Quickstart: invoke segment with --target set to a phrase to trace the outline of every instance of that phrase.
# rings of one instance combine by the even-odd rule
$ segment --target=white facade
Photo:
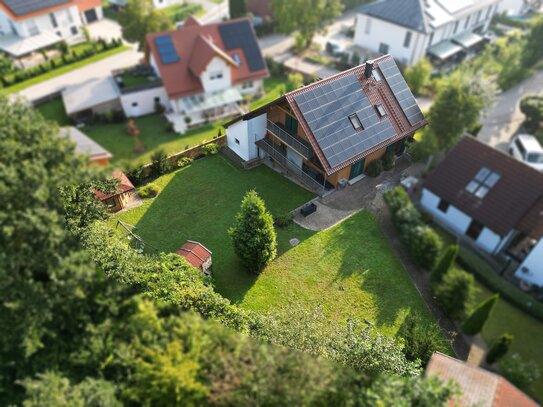
[[[205,92],[213,92],[225,89],[232,85],[231,68],[229,64],[221,58],[217,56],[212,59],[199,77]]]
[[[501,0],[498,6],[498,13],[504,13],[508,15],[519,15],[523,13],[525,9],[525,0]]]
[[[258,158],[258,151],[255,142],[262,139],[266,136],[266,129],[267,115],[263,114],[249,120],[240,120],[226,128],[227,144],[229,148],[245,161],[249,161]]]
[[[543,287],[543,239],[541,239],[531,251],[517,270],[515,274],[516,277],[527,282],[538,286]]]
[[[436,16],[435,20],[425,17],[431,23],[436,25],[428,24],[426,34],[382,19],[359,13],[356,17],[354,43],[359,46],[375,53],[384,54],[390,54],[401,63],[407,65],[415,64],[426,55],[428,48],[444,40],[448,40],[457,35],[476,30],[480,33],[484,33],[488,28],[492,17],[496,11],[498,0],[492,1],[482,1],[483,7],[477,2],[466,11],[452,14],[442,9],[433,2],[420,2]]]
[[[137,117],[155,113],[155,104],[158,100],[166,109],[166,110],[170,108],[170,103],[164,87],[160,86],[154,88],[135,91],[136,92],[125,93],[121,95],[121,103],[124,112],[127,117]]]
[[[423,208],[435,218],[447,225],[449,229],[455,232],[459,235],[465,236],[467,230],[472,222],[472,218],[450,204],[445,213],[438,208],[441,198],[425,188],[422,192],[420,204]],[[476,245],[488,253],[493,254],[503,247],[502,241],[504,240],[501,236],[488,228],[484,227],[478,237],[475,241]]]

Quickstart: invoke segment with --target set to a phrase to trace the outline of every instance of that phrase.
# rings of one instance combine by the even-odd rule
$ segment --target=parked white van
[[[540,171],[543,171],[543,148],[534,136],[525,134],[520,134],[514,137],[510,145],[509,152],[513,157]]]

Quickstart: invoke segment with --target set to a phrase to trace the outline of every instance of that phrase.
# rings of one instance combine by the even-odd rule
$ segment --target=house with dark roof
[[[432,215],[436,221],[463,239],[467,239],[482,250],[492,255],[505,255],[517,265],[515,276],[528,283],[543,287],[543,174],[527,165],[500,151],[486,145],[469,136],[465,136],[449,153],[424,183],[420,203],[423,209]]]
[[[263,92],[263,81],[269,74],[254,31],[249,20],[244,18],[203,25],[193,17],[189,17],[181,28],[175,30],[147,35],[147,60],[164,86],[168,99],[166,116],[173,124],[176,131],[184,132],[189,126],[208,122],[241,113],[240,102],[246,98],[255,97]]]
[[[426,121],[393,58],[388,55],[293,91],[260,108],[239,117],[226,125],[227,143],[229,149],[245,162],[261,160],[280,166],[289,175],[296,178],[310,189],[318,193],[323,193],[339,184],[353,183],[363,178],[365,170],[370,163],[381,158],[388,152],[400,155],[404,152],[407,142],[417,130],[426,125]]]
[[[16,58],[24,56],[41,49],[49,47],[63,40],[71,41],[84,38],[81,26],[103,18],[101,0],[0,0],[0,51]]]
[[[449,402],[450,406],[505,407],[537,407],[538,404],[507,380],[500,376],[477,366],[472,365],[439,352],[435,352],[429,362],[425,372],[426,377],[436,376],[444,382],[454,381],[459,387],[462,394],[453,397]]]
[[[405,65],[415,64],[426,55],[436,66],[448,66],[477,51],[484,45],[484,36],[501,0],[379,0],[360,7],[357,12],[354,41],[356,45],[375,53],[390,54],[398,61]]]

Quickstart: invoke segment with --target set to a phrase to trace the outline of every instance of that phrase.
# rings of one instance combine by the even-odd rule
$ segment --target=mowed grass
[[[57,97],[41,105],[36,108],[45,119],[56,122],[60,126],[70,126],[71,122],[70,118],[66,114],[63,102],[61,97]]]
[[[372,322],[384,332],[390,334],[396,334],[408,313],[418,313],[424,318],[430,320],[431,316],[403,267],[393,252],[373,215],[367,211],[362,211],[330,229],[313,234],[298,245],[280,255],[262,274],[244,297],[241,305],[254,311],[265,311],[287,309],[292,304],[301,303],[305,306],[311,308],[322,306],[324,312],[330,319],[343,321],[349,318],[355,317]]]
[[[244,271],[235,255],[227,231],[231,226],[238,211],[243,197],[248,190],[255,189],[265,201],[268,208],[274,215],[286,213],[313,198],[313,194],[299,187],[267,167],[260,166],[249,171],[241,170],[233,166],[221,156],[214,156],[198,160],[188,167],[157,179],[155,183],[163,189],[159,197],[146,201],[142,206],[112,218],[113,225],[119,219],[137,226],[137,233],[148,243],[161,251],[174,252],[187,240],[197,240],[213,251],[214,275],[217,291],[235,302],[241,301],[247,290],[256,282],[256,277]],[[289,230],[281,231],[282,247],[290,234]]]

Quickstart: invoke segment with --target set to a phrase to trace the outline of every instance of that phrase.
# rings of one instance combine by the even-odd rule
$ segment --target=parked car
[[[543,148],[534,136],[525,134],[519,134],[513,138],[509,148],[509,153],[515,158],[540,171],[543,171]]]

